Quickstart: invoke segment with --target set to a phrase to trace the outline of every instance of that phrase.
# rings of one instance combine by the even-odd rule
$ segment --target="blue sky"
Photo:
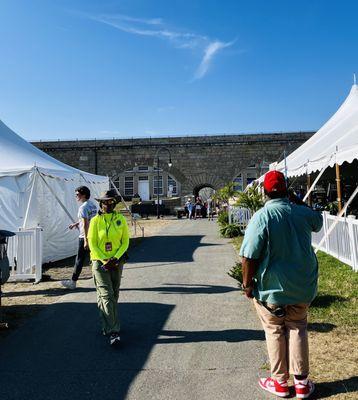
[[[347,95],[353,82],[353,73],[358,71],[358,25],[356,21],[358,1],[274,0],[257,1],[225,0],[217,1],[209,0],[0,0],[0,119],[28,140],[184,135],[193,134],[248,133],[317,130],[335,111]]]

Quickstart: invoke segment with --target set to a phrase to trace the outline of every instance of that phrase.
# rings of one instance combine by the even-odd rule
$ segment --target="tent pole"
[[[137,221],[133,217],[132,213],[124,199],[119,190],[115,185],[111,178],[109,178],[110,183],[116,192],[119,197],[120,195],[121,200],[125,206],[125,207],[129,214],[131,218],[131,222],[133,226],[134,224],[135,230],[135,236],[136,234],[136,229]],[[142,233],[142,237],[144,237],[144,227],[141,227],[139,223],[138,224]]]
[[[340,167],[338,163],[335,164],[336,173],[336,177],[337,193],[338,211],[340,213],[342,209],[342,199],[341,186],[340,171]]]
[[[74,223],[76,222],[72,216],[61,201],[53,190],[46,181],[43,176],[37,168],[37,172],[38,171],[40,177],[43,181],[52,194],[55,198],[59,204],[60,206],[69,218],[70,219],[72,223]]]
[[[327,168],[330,162],[332,157],[331,157],[325,166],[323,167],[313,183],[312,184],[303,199],[304,203],[308,197],[309,197],[311,193],[314,189],[319,180]]]
[[[116,192],[119,197],[120,195],[121,200],[125,206],[126,210],[128,211],[131,216],[132,219],[132,214],[126,202],[125,202],[123,197],[118,189],[115,185],[111,178],[109,178],[109,181],[112,186]]]
[[[307,193],[305,197],[307,197],[307,202],[309,206],[312,206],[312,203],[311,192],[313,189],[311,191],[311,176],[307,171]]]
[[[38,172],[37,168],[34,168],[34,173],[33,180],[32,184],[29,198],[27,206],[23,223],[22,228],[22,229],[26,229],[26,228],[30,207],[32,200],[34,188]]]
[[[345,214],[348,207],[354,199],[358,192],[358,185],[355,190],[350,197],[347,202],[342,209],[338,214],[337,217],[317,246],[317,247],[315,251],[316,254],[321,247],[325,240],[327,240],[329,236],[332,232],[334,228],[335,228],[339,221],[339,217],[343,216]]]

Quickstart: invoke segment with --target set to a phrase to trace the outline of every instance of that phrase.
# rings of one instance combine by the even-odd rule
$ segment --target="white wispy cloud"
[[[235,41],[225,43],[225,42],[218,41],[214,41],[214,42],[209,43],[209,45],[205,48],[204,55],[200,64],[196,71],[194,78],[197,79],[201,79],[206,74],[215,55],[221,50],[230,46],[235,43],[233,42]]]
[[[136,18],[131,16],[119,14],[87,16],[96,21],[110,26],[124,32],[135,35],[152,37],[168,41],[174,46],[181,49],[189,49],[200,53],[202,57],[201,61],[195,72],[193,79],[194,80],[203,78],[209,70],[213,60],[221,50],[233,45],[235,41],[225,42],[218,40],[213,40],[206,36],[190,32],[171,29],[167,28],[165,22],[160,18],[153,18],[149,19],[141,18]]]

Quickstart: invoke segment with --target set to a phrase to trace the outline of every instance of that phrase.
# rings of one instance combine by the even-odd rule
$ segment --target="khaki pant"
[[[97,300],[102,327],[104,333],[107,334],[120,331],[120,327],[118,315],[118,304],[119,291],[123,267],[122,263],[118,268],[108,271],[103,271],[101,268],[102,263],[96,259],[92,264],[92,272],[97,294]]]
[[[263,306],[254,299],[254,303],[265,333],[271,368],[271,374],[272,378],[280,380],[287,380],[290,373],[294,375],[308,375],[309,371],[309,355],[307,326],[307,313],[309,306],[308,304],[289,305],[285,307],[287,316],[280,318],[273,315]],[[271,309],[276,306],[268,304]]]

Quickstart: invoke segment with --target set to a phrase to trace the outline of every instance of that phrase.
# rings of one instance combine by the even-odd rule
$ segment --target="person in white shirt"
[[[61,282],[64,287],[68,289],[75,289],[76,287],[77,281],[81,273],[86,256],[89,254],[89,250],[87,237],[89,226],[90,221],[97,213],[97,208],[95,204],[90,200],[90,191],[88,187],[84,186],[79,186],[75,191],[75,193],[77,200],[80,204],[78,212],[78,221],[75,223],[69,225],[69,229],[73,229],[75,228],[79,229],[79,239],[78,250],[71,280],[65,280]]]

